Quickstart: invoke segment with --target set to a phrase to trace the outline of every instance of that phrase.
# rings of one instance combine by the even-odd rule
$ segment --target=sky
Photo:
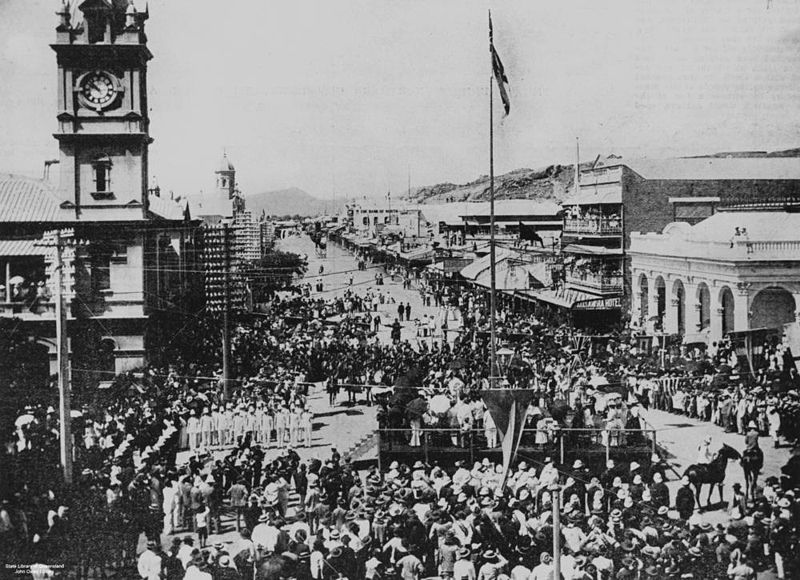
[[[214,172],[224,149],[236,166],[238,183],[245,194],[295,186],[321,198],[405,193],[410,175],[412,186],[467,182],[488,173],[490,60],[488,50],[487,9],[492,8],[495,42],[510,82],[511,113],[505,119],[495,97],[495,172],[575,161],[575,138],[580,137],[581,159],[590,160],[599,154],[658,157],[738,150],[771,150],[800,147],[800,3],[796,0],[563,0],[554,3],[531,0],[296,0],[288,3],[271,0],[150,0],[149,46],[154,55],[148,70],[151,128],[150,174],[162,188],[183,195],[214,189]],[[0,0],[0,171],[40,176],[44,160],[56,157],[56,57],[47,44],[54,42],[59,0]]]

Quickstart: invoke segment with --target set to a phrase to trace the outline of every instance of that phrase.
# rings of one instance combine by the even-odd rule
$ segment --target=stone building
[[[709,157],[664,159],[658,160],[609,158],[582,172],[576,193],[561,203],[565,210],[562,243],[565,267],[564,286],[558,291],[541,293],[543,300],[571,310],[574,305],[591,305],[591,322],[601,326],[624,322],[639,290],[638,281],[632,273],[630,249],[632,233],[660,232],[671,222],[696,224],[728,206],[746,207],[748,203],[787,199],[800,194],[800,158],[762,157]]]
[[[144,29],[149,13],[137,10],[133,3],[107,0],[86,0],[79,3],[64,3],[58,14],[55,42],[51,46],[56,53],[58,90],[56,139],[59,147],[60,184],[55,188],[45,181],[15,176],[0,177],[0,264],[5,273],[0,315],[20,319],[23,329],[49,350],[51,371],[56,372],[54,299],[57,292],[52,274],[57,266],[50,232],[62,231],[66,299],[68,304],[68,328],[74,384],[91,384],[143,364],[151,353],[159,353],[161,312],[173,311],[177,302],[194,288],[192,278],[196,256],[193,223],[185,209],[148,191],[148,155],[151,142],[147,90],[147,63],[151,58]]]
[[[721,211],[694,225],[683,223],[671,223],[660,233],[632,234],[630,252],[634,291],[632,295],[632,320],[650,333],[659,332],[683,335],[685,342],[715,343],[730,332],[767,328],[786,329],[787,334],[794,334],[800,302],[800,213],[777,208],[773,211]]]

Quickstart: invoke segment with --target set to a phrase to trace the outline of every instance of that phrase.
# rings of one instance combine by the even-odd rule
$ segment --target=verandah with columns
[[[779,326],[800,320],[800,281],[788,281],[774,282],[772,276],[765,276],[759,281],[746,281],[736,276],[738,270],[729,267],[729,277],[689,275],[686,270],[682,272],[663,267],[659,269],[633,266],[632,271],[633,286],[632,299],[632,318],[649,333],[679,334],[695,342],[701,340],[709,344],[720,341],[729,332]]]

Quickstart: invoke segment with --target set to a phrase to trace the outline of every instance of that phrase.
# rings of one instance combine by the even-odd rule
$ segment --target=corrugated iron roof
[[[512,200],[497,200],[495,203],[495,216],[545,216],[550,215],[554,216],[560,212],[561,208],[557,202],[548,200],[510,199]],[[461,215],[467,217],[488,216],[490,212],[490,202],[477,202],[479,203],[461,204],[455,204],[456,206],[461,205],[463,209]]]
[[[54,189],[48,184],[42,180],[8,174],[0,175],[0,222],[57,222],[74,221],[74,213],[67,209],[63,209]]]
[[[148,200],[150,212],[164,219],[182,221],[184,217],[184,208],[173,200],[168,199],[153,195]]]
[[[18,240],[0,240],[0,256],[42,256],[47,254],[47,247],[35,245],[42,240],[20,239]]]

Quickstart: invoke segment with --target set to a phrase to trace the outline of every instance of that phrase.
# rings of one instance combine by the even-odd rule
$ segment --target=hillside
[[[560,200],[565,197],[573,182],[574,166],[553,165],[546,168],[537,170],[527,169],[520,169],[501,175],[495,175],[495,199],[527,199]],[[452,201],[487,201],[489,197],[489,177],[485,175],[469,183],[462,185],[447,183],[413,189],[408,199],[411,203],[442,203]]]
[[[267,215],[278,216],[294,215],[307,216],[315,216],[334,212],[334,203],[330,200],[323,200],[315,197],[301,189],[293,187],[287,189],[263,192],[256,194],[247,194],[245,198],[247,209],[252,212],[254,216],[260,216],[263,210]],[[336,200],[336,209],[341,208],[345,200]]]
[[[542,169],[518,169],[502,175],[495,175],[495,199],[532,199],[561,201],[567,196],[573,184],[574,166],[554,164]],[[324,200],[315,197],[301,189],[294,187],[288,189],[264,192],[246,196],[247,208],[257,216],[264,210],[267,215],[281,216],[290,215],[313,216],[333,213],[343,208],[348,199]],[[489,201],[489,177],[484,175],[469,183],[461,185],[447,182],[413,189],[409,195],[404,197],[409,203],[426,203],[435,204],[453,201]],[[780,151],[746,151],[713,153],[696,157],[800,157],[800,148]],[[589,169],[594,162],[581,163],[581,170]],[[382,196],[366,196],[372,199],[382,199]]]
[[[520,199],[563,200],[573,186],[574,166],[552,165],[546,168],[537,170],[527,169],[520,169],[495,177],[495,199]],[[483,175],[474,181],[463,185],[457,185],[449,182],[414,189],[408,198],[411,203],[442,203],[450,201],[489,201],[489,176]],[[723,152],[697,156],[705,158],[717,158],[740,157],[744,158],[773,157],[800,157],[800,147],[777,151],[745,151]],[[581,163],[581,171],[593,167],[591,163]],[[619,157],[612,155],[605,159],[618,158]]]

